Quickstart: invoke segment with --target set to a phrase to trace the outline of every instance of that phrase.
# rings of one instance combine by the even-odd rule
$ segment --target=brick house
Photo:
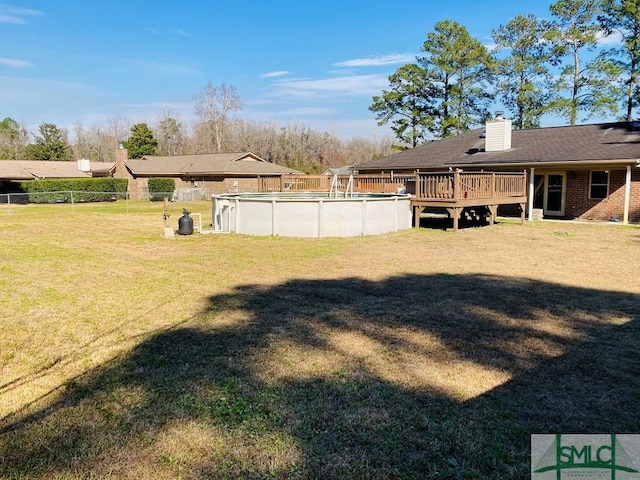
[[[121,148],[116,151],[116,166],[114,176],[128,179],[128,191],[131,196],[138,198],[148,193],[148,178],[174,178],[176,185],[176,189],[187,188],[194,188],[205,189],[211,194],[238,191],[243,192],[258,191],[258,178],[266,176],[279,176],[283,174],[303,174],[303,172],[265,161],[258,156],[250,152],[167,156],[154,156],[146,155],[139,159],[128,159],[126,149]]]
[[[527,171],[528,191],[527,215],[531,220],[535,209],[541,209],[545,218],[611,220],[625,222],[640,222],[640,122],[623,122],[517,130],[512,130],[510,121],[499,115],[495,119],[488,121],[485,127],[467,132],[457,136],[430,143],[354,167],[361,174],[386,172],[407,173],[461,169],[465,171]]]

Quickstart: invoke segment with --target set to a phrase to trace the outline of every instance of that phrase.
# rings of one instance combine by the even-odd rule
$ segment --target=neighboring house
[[[112,176],[115,169],[115,163],[111,162],[91,162],[86,159],[81,159],[76,162],[68,161],[39,161],[17,160],[0,160],[0,181],[15,181],[45,179],[62,178],[87,178]]]
[[[511,130],[511,121],[498,116],[494,120],[488,121],[485,127],[453,137],[433,142],[396,154],[359,165],[355,167],[361,174],[386,172],[407,173],[451,170],[475,171],[479,170],[501,172],[524,170],[528,173],[528,197],[527,212],[529,219],[533,218],[534,209],[541,209],[546,218],[572,218],[640,222],[640,122],[624,122],[518,130]]]
[[[194,188],[207,189],[211,193],[224,193],[236,191],[258,191],[258,178],[266,176],[279,176],[283,174],[303,174],[303,172],[265,161],[258,156],[250,152],[167,156],[153,156],[147,155],[138,160],[128,159],[126,149],[119,149],[116,153],[116,177],[129,179],[129,193],[133,195],[142,195],[148,192],[148,178],[174,178],[176,182],[176,188]]]
[[[341,166],[343,167],[329,168],[323,172],[323,175],[331,175],[329,176],[337,175],[341,176],[350,175],[354,173],[354,166]]]

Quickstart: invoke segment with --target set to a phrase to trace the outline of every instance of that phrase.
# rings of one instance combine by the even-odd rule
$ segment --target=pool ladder
[[[339,193],[338,188],[338,175],[334,174],[332,178],[329,195],[329,198],[337,198]],[[344,198],[353,198],[353,175],[350,175],[346,186],[344,194]]]

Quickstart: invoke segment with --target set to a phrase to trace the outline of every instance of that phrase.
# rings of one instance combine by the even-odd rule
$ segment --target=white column
[[[235,210],[234,227],[233,232],[236,233],[240,233],[241,223],[241,211],[240,213],[241,208],[240,205],[241,203],[238,198],[235,198]]]
[[[623,220],[623,224],[628,224],[629,216],[630,195],[631,183],[631,167],[630,165],[626,167],[626,175],[625,188],[624,201]]]
[[[277,210],[278,206],[277,202],[274,198],[271,203],[272,212],[272,230],[271,235],[273,236],[278,235],[278,224],[277,222],[278,214]]]
[[[531,167],[530,170],[529,182],[528,205],[528,220],[531,221],[533,220],[533,206],[535,191],[535,183],[534,178],[535,168]]]
[[[367,235],[367,200],[363,199],[362,203],[361,218],[362,222],[361,227],[361,235]]]
[[[318,202],[317,218],[318,224],[318,228],[317,237],[319,238],[323,238],[324,233],[323,220],[323,209],[324,203],[322,199],[321,198]]]

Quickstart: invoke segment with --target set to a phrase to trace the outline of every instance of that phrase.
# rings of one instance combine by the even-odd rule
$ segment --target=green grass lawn
[[[301,478],[305,479],[528,478],[530,433],[638,433],[640,296],[640,228],[539,222],[448,231],[421,229],[374,237],[339,239],[295,239],[213,234],[163,238],[162,204],[117,202],[107,205],[19,206],[0,211],[0,327],[0,479],[170,478]],[[208,202],[188,205],[210,223]],[[176,228],[183,205],[170,204],[170,223]]]

